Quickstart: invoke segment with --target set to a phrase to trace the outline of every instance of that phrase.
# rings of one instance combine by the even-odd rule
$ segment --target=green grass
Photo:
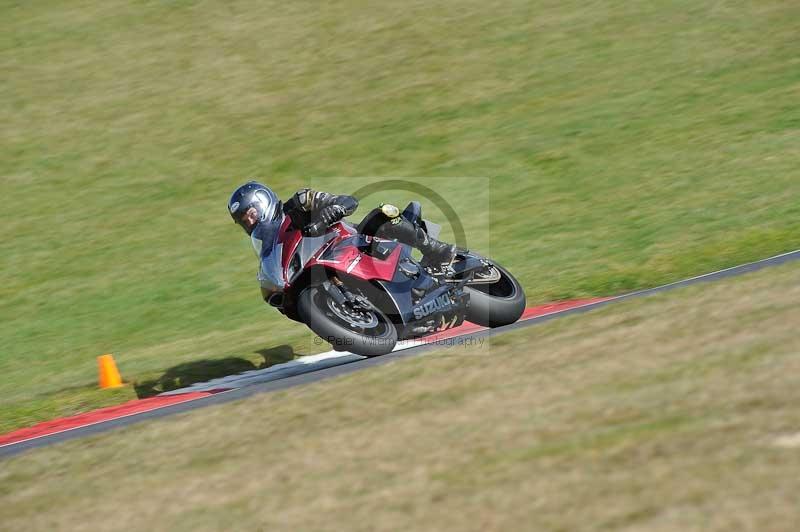
[[[233,187],[249,177],[260,177],[284,196],[304,185],[348,193],[385,175],[424,183],[443,195],[462,216],[472,247],[498,258],[520,277],[532,302],[574,297],[607,295],[666,282],[800,247],[800,116],[796,24],[800,7],[790,2],[489,2],[406,2],[396,5],[349,1],[323,5],[301,2],[112,2],[0,2],[0,143],[0,216],[4,236],[0,240],[0,430],[135,396],[133,385],[112,395],[94,391],[96,354],[114,353],[126,381],[151,384],[176,367],[225,368],[217,360],[236,359],[232,366],[268,364],[258,351],[288,344],[296,355],[316,351],[305,328],[263,308],[254,279],[255,264],[243,236],[228,219],[224,206]],[[380,201],[407,201],[413,194],[388,191],[363,199],[359,216]],[[426,202],[429,217],[441,220],[441,213]]]
[[[480,346],[446,349],[306,386],[261,395],[38,450],[7,459],[0,470],[0,520],[8,529],[207,530],[643,530],[672,531],[793,530],[800,517],[796,494],[800,488],[800,356],[800,340],[794,327],[800,307],[800,264],[626,302],[493,338]]]

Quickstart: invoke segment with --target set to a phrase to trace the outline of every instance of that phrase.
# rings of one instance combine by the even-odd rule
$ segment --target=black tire
[[[466,315],[468,321],[481,325],[494,328],[514,323],[520,319],[526,307],[526,297],[523,289],[519,282],[506,270],[494,262],[493,265],[501,274],[501,279],[491,284],[478,284],[464,288],[470,296],[469,306]]]
[[[298,301],[298,313],[306,325],[318,336],[332,345],[336,351],[347,351],[360,355],[370,357],[382,355],[389,353],[394,349],[398,338],[396,328],[384,314],[378,311],[371,311],[378,321],[378,325],[371,329],[361,332],[349,327],[327,307],[328,297],[324,290],[319,287],[313,286],[304,290],[300,295]]]

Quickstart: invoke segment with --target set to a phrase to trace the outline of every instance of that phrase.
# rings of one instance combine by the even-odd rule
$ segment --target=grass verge
[[[545,529],[552,530],[791,530],[800,517],[795,497],[800,484],[800,414],[795,407],[800,397],[800,342],[794,328],[800,304],[800,267],[792,265],[739,278],[624,303],[495,338],[481,347],[444,350],[328,381],[203,410],[31,452],[5,461],[0,472],[0,520],[11,529],[91,528],[101,522],[106,529],[231,529],[395,530],[402,529],[473,530]]]

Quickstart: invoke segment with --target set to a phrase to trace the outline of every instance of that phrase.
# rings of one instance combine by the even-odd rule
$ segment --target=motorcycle
[[[390,353],[399,340],[418,338],[437,333],[462,324],[465,320],[488,327],[498,327],[516,322],[525,310],[526,300],[522,286],[510,273],[496,262],[464,249],[458,249],[454,262],[443,268],[425,266],[413,258],[411,246],[364,233],[347,221],[340,221],[330,226],[322,236],[306,237],[287,218],[268,236],[274,241],[267,247],[254,232],[253,243],[260,260],[259,279],[264,300],[289,318],[303,323],[335,349],[369,357]],[[422,218],[420,204],[412,201],[400,215],[437,237],[439,226]]]

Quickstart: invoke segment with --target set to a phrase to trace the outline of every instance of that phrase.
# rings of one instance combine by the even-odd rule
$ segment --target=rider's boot
[[[381,227],[380,236],[396,239],[401,242],[419,249],[423,255],[422,265],[426,267],[433,267],[438,268],[447,266],[454,260],[457,246],[440,241],[429,236],[426,231],[401,216],[397,216]]]
[[[421,229],[418,230],[424,235],[424,240],[418,243],[417,247],[423,253],[422,266],[445,267],[450,265],[455,258],[456,252],[456,246],[453,244],[449,244],[430,237]]]

